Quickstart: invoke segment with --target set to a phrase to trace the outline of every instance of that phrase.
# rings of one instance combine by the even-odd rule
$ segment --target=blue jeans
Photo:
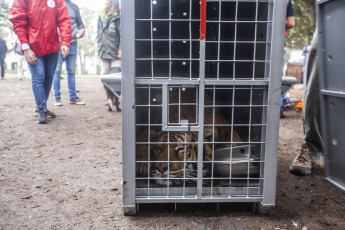
[[[32,65],[28,62],[29,67],[32,77],[32,86],[33,92],[35,99],[36,105],[38,109],[47,109],[46,103],[48,99],[52,84],[52,82],[56,67],[58,58],[58,53],[54,53],[41,57],[37,57],[36,64]]]
[[[76,98],[75,75],[75,71],[77,55],[77,45],[71,43],[70,47],[69,54],[64,60],[61,51],[59,53],[58,62],[54,76],[53,83],[54,96],[55,98],[59,98],[61,97],[60,90],[60,85],[61,73],[63,61],[66,61],[67,77],[68,86],[69,90],[69,96],[72,100],[72,98]]]

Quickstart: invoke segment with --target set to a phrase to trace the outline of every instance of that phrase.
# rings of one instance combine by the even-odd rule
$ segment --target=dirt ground
[[[302,122],[302,112],[291,109],[286,112],[286,118],[281,119],[280,132],[276,207],[272,209],[270,215],[257,215],[252,210],[252,205],[240,204],[221,204],[218,213],[215,204],[194,205],[177,205],[177,213],[173,205],[148,205],[141,207],[139,215],[132,217],[124,216],[122,207],[121,174],[121,113],[107,111],[107,107],[103,105],[105,101],[105,94],[99,78],[77,78],[77,87],[80,91],[79,96],[88,103],[84,106],[69,105],[66,79],[62,84],[62,107],[54,107],[52,97],[50,97],[48,107],[57,114],[57,119],[51,119],[47,125],[36,125],[34,114],[34,103],[31,87],[31,82],[26,80],[20,81],[13,77],[0,82],[0,229],[305,229],[345,229],[345,194],[325,181],[322,170],[315,171],[311,176],[300,177],[289,174],[288,167],[303,141]]]

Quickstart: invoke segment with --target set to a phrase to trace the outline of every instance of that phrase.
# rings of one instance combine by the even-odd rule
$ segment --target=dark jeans
[[[32,65],[28,63],[29,67],[32,77],[32,86],[33,92],[35,99],[36,105],[38,109],[47,109],[46,103],[48,99],[51,88],[54,75],[56,68],[58,57],[58,52],[54,53],[41,57],[37,57],[36,65]]]
[[[5,77],[4,76],[4,58],[0,58],[0,64],[1,74],[1,78]]]

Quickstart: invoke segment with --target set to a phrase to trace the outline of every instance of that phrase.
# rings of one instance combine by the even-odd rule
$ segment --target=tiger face
[[[197,147],[197,138],[195,133],[178,132],[169,135],[165,134],[161,136],[159,142],[165,143],[169,142],[174,144],[160,144],[154,145],[152,150],[154,161],[153,166],[151,169],[151,177],[158,178],[169,178],[169,180],[165,179],[156,179],[155,182],[161,185],[174,185],[172,184],[178,185],[183,183],[183,180],[178,180],[185,178],[197,178],[197,156],[198,152]],[[187,183],[193,180],[186,179]]]
[[[187,183],[195,184],[197,176],[198,146],[198,132],[174,132],[169,134],[159,131],[151,131],[150,135],[154,137],[158,143],[171,143],[169,144],[159,144],[151,145],[149,150],[148,145],[141,145],[137,146],[137,153],[136,160],[141,162],[137,164],[136,168],[137,176],[156,178],[155,180],[156,184],[165,186],[178,185],[183,184],[183,180]],[[208,161],[212,160],[213,151],[211,144],[207,144],[212,138],[224,140],[230,138],[231,129],[228,127],[220,127],[213,129],[210,127],[204,129],[204,136],[203,161]],[[202,170],[203,177],[211,174],[209,164],[205,164]],[[234,129],[233,134],[233,142],[242,142],[237,132]],[[231,146],[228,144],[214,144],[214,150]],[[147,130],[144,130],[138,138],[145,139],[147,135]],[[147,162],[149,154],[151,163],[150,168]],[[149,168],[151,172],[147,172]]]

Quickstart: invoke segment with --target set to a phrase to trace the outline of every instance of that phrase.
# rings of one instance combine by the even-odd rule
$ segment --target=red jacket
[[[40,57],[60,51],[60,43],[57,28],[59,28],[61,33],[61,45],[68,46],[69,48],[71,41],[71,24],[68,9],[65,0],[14,0],[14,1],[9,13],[9,19],[13,24],[13,29],[22,44],[24,43],[28,43],[36,56]]]

